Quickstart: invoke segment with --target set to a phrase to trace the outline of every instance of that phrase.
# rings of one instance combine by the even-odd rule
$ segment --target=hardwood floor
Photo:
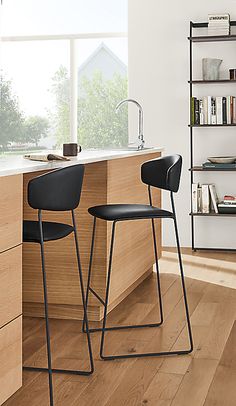
[[[134,359],[106,362],[99,360],[99,334],[92,334],[96,371],[91,377],[54,375],[54,386],[55,406],[144,406],[236,406],[236,290],[223,286],[187,277],[186,281],[194,340],[194,351],[191,355],[168,358],[152,358]],[[106,353],[113,351],[113,353],[149,351],[184,348],[188,347],[181,288],[178,277],[173,273],[177,263],[167,253],[161,262],[161,270],[168,273],[163,273],[161,278],[164,306],[164,324],[162,328],[153,328],[142,330],[117,331],[107,334],[106,345]],[[81,326],[80,322],[64,320],[52,320],[52,347],[54,353],[53,364],[57,367],[87,368],[85,338],[80,332]],[[121,323],[119,324],[156,321],[159,316],[156,300],[156,288],[154,274],[144,282],[109,315],[109,324]],[[48,384],[47,375],[38,373],[24,372],[24,386],[3,406],[48,406]],[[46,365],[44,321],[25,317],[24,324],[24,356],[25,364]],[[192,265],[189,254],[184,253],[188,275],[191,267],[193,274],[199,268],[204,267],[205,273],[211,273],[213,265],[221,267],[221,258],[226,266],[235,263],[236,255],[222,258],[192,255]]]

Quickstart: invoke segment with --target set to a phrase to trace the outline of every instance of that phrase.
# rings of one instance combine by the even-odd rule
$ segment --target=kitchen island
[[[41,266],[39,245],[30,243],[22,244],[22,219],[37,220],[37,211],[30,208],[27,202],[27,187],[29,179],[57,168],[81,163],[85,164],[85,173],[80,205],[75,212],[78,231],[82,266],[85,282],[87,277],[93,219],[87,212],[88,207],[101,204],[118,203],[148,203],[147,187],[140,180],[140,168],[143,162],[160,156],[163,148],[154,148],[141,151],[85,151],[69,161],[48,163],[29,161],[19,157],[0,157],[0,229],[1,233],[0,246],[0,360],[1,367],[0,387],[5,389],[0,393],[0,405],[21,386],[22,366],[21,356],[22,348],[21,326],[22,318],[22,296],[23,298],[23,314],[35,317],[44,317]],[[151,227],[151,222],[143,220],[132,222],[128,221],[118,224],[114,256],[110,295],[109,310],[113,309],[119,303],[152,272],[154,260]],[[46,243],[45,247],[50,317],[69,319],[82,319],[83,315],[73,235],[64,239]],[[99,219],[96,234],[93,268],[92,286],[100,296],[104,297],[106,283],[111,224]],[[88,309],[89,319],[95,321],[101,320],[103,313],[102,304],[95,298],[91,296]],[[63,222],[71,224],[71,214],[66,212],[43,212],[43,220]],[[161,206],[161,194],[157,189],[154,193],[154,204]],[[161,252],[161,225],[159,223],[157,229],[159,255]]]

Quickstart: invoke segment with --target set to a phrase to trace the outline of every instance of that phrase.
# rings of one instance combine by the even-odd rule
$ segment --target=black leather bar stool
[[[74,210],[78,207],[80,200],[84,171],[84,165],[76,165],[46,173],[31,180],[28,185],[28,202],[31,207],[38,210],[38,221],[24,221],[23,226],[23,241],[40,244],[41,253],[43,284],[46,330],[46,335],[48,368],[40,368],[27,366],[23,368],[32,371],[48,372],[49,379],[50,405],[53,406],[53,388],[52,373],[63,373],[81,375],[90,375],[94,370],[93,359],[85,301],[85,296],[81,265],[79,251],[78,238],[75,220]],[[48,308],[47,282],[45,264],[44,243],[50,241],[57,240],[65,237],[74,232],[75,247],[78,265],[78,275],[80,282],[81,293],[84,312],[84,322],[86,326],[86,330],[90,365],[89,371],[72,370],[56,369],[52,368],[50,337],[50,330]],[[71,211],[72,217],[72,225],[53,222],[46,222],[42,220],[42,210],[53,211]]]
[[[104,306],[104,315],[102,328],[98,328],[90,329],[90,332],[101,331],[100,357],[105,360],[150,356],[159,356],[189,354],[193,349],[193,343],[184,277],[179,240],[175,207],[173,193],[178,191],[180,180],[182,164],[182,157],[178,155],[173,155],[160,158],[144,163],[141,168],[141,174],[142,182],[148,185],[149,201],[151,205],[137,204],[117,204],[103,205],[89,208],[89,212],[94,218],[90,259],[86,297],[86,308],[88,305],[88,300],[90,292],[96,296]],[[152,228],[155,258],[157,274],[157,287],[160,310],[160,322],[151,324],[106,327],[108,300],[109,302],[109,292],[112,269],[112,261],[116,224],[122,221],[138,220],[140,219],[146,219],[150,220],[152,224]],[[161,294],[160,277],[159,270],[154,219],[161,219],[164,218],[172,219],[174,223],[180,272],[187,323],[188,334],[189,338],[189,348],[183,350],[133,354],[114,355],[114,354],[104,356],[104,342],[105,332],[107,331],[131,328],[160,327],[163,322],[163,310]],[[104,300],[90,287],[96,224],[97,218],[112,222],[112,229],[106,291]],[[151,186],[169,191],[170,195],[172,211],[168,211],[152,206]],[[83,322],[83,331],[86,332],[86,326]]]

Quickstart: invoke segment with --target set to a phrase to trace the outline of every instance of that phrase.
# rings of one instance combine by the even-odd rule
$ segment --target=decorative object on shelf
[[[236,69],[229,69],[230,79],[231,80],[236,80]]]
[[[202,70],[203,80],[208,80],[206,81],[213,80],[219,80],[219,72],[220,66],[223,60],[222,59],[210,58],[203,58],[202,61]]]
[[[72,156],[70,157],[77,156],[79,151],[80,153],[81,151],[81,146],[76,143],[66,143],[64,144],[63,145],[63,156]]]
[[[226,14],[209,14],[208,17],[208,35],[211,36],[220,36],[229,35],[230,33],[230,16],[227,12]]]
[[[235,163],[236,159],[236,156],[229,156],[227,157],[209,157],[207,158],[211,163],[216,164],[226,164],[226,163],[230,164]]]

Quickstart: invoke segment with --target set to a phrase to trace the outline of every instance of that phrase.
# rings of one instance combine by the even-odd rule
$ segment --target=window
[[[128,111],[126,105],[116,115],[115,106],[120,100],[127,97],[128,82],[127,75],[127,0],[87,0],[85,5],[83,0],[8,0],[3,0],[3,4],[0,8],[2,25],[0,47],[0,148],[3,153],[22,153],[27,150],[59,149],[64,141],[78,141],[85,148],[113,148],[128,145]]]

